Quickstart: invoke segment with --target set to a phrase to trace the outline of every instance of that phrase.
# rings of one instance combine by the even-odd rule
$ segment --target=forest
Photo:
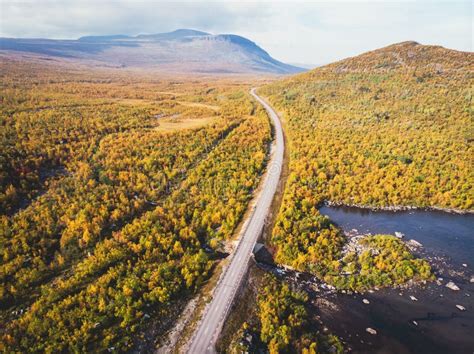
[[[378,235],[366,240],[366,252],[361,254],[344,254],[347,238],[330,220],[319,213],[318,207],[327,201],[334,204],[376,208],[431,207],[472,213],[474,200],[472,163],[473,145],[472,133],[474,70],[474,54],[405,42],[334,63],[297,76],[265,85],[259,90],[282,115],[289,144],[289,174],[282,202],[270,242],[275,251],[276,261],[299,270],[309,271],[337,287],[363,290],[374,286],[399,284],[411,279],[431,279],[430,266],[424,261],[412,257],[402,242],[388,235]]]
[[[7,352],[56,352],[123,351],[133,348],[136,336],[152,317],[163,319],[174,315],[173,303],[192,295],[208,277],[217,261],[216,253],[224,242],[231,239],[265,167],[271,132],[268,116],[249,98],[247,83],[185,78],[147,78],[126,73],[90,72],[40,65],[24,65],[20,62],[4,60],[2,64],[0,178],[1,182],[0,271],[0,316],[2,323],[0,349]],[[190,127],[189,120],[204,122]],[[160,127],[164,119],[167,129]]]
[[[474,73],[473,54],[406,42],[335,63],[297,76],[266,82],[253,79],[157,76],[105,68],[86,71],[82,68],[1,58],[0,65],[0,283],[0,352],[120,352],[132,350],[151,321],[165,322],[176,317],[177,302],[189,300],[204,285],[215,269],[224,246],[232,240],[265,168],[273,133],[266,112],[247,94],[250,87],[264,82],[258,93],[267,98],[283,119],[289,154],[289,172],[279,210],[268,242],[277,263],[312,274],[339,289],[363,292],[373,288],[434,279],[429,262],[414,256],[405,243],[392,235],[371,235],[358,240],[356,250],[348,249],[349,240],[335,224],[317,210],[324,203],[394,209],[406,207],[438,208],[462,212],[473,211],[472,130]],[[271,276],[264,276],[256,298],[255,322],[243,325],[239,333],[255,333],[266,352],[274,353],[344,351],[336,336],[319,334],[312,327],[308,295]],[[158,327],[158,336],[166,330]]]

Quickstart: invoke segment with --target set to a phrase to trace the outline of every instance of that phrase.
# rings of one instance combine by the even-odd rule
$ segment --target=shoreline
[[[380,350],[389,353],[412,353],[424,348],[435,353],[437,348],[442,348],[444,352],[464,352],[469,345],[470,339],[469,333],[473,324],[472,305],[473,285],[469,280],[470,269],[455,264],[447,256],[439,256],[437,252],[422,250],[422,256],[428,258],[433,269],[436,278],[432,281],[411,281],[393,286],[375,288],[365,291],[349,291],[332,287],[311,273],[295,271],[289,267],[272,265],[256,260],[257,267],[298,288],[307,292],[313,305],[312,320],[316,319],[325,330],[337,336],[351,352],[359,354]],[[451,281],[460,286],[461,291],[453,291],[445,285]],[[376,328],[377,335],[368,334],[365,328]],[[467,308],[465,312],[455,308],[456,304],[461,304]],[[389,350],[392,346],[396,351]],[[390,328],[397,328],[393,332]]]
[[[453,208],[445,208],[433,206],[424,207],[412,206],[402,206],[404,205],[396,206],[385,206],[380,207],[367,205],[357,204],[349,204],[341,202],[325,201],[319,206],[336,207],[340,207],[355,208],[373,211],[376,212],[382,211],[391,212],[396,212],[413,210],[424,211],[435,211],[452,214],[465,215],[474,215],[474,210],[470,209],[466,210]]]

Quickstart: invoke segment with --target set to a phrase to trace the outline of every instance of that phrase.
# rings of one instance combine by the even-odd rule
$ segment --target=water
[[[437,211],[402,211],[398,212],[374,211],[355,208],[325,206],[319,210],[345,231],[357,229],[359,233],[386,234],[393,234],[397,231],[405,234],[405,239],[415,239],[424,245],[419,255],[428,258],[437,277],[442,277],[441,285],[431,282],[425,285],[403,289],[384,289],[373,293],[345,295],[340,293],[324,298],[319,294],[313,294],[313,298],[322,320],[333,332],[344,340],[354,353],[474,353],[474,284],[470,283],[470,277],[474,275],[474,215],[462,215],[445,213]],[[452,291],[444,286],[452,279],[462,290]],[[371,335],[366,332],[367,326],[376,329],[378,335]],[[457,303],[464,306],[467,311],[459,311],[456,307]],[[362,302],[363,298],[370,300],[369,306]],[[415,296],[419,301],[412,301],[409,296]]]
[[[474,260],[474,214],[461,215],[436,211],[415,210],[394,212],[388,211],[375,211],[364,209],[345,207],[331,207],[325,206],[320,209],[321,214],[326,215],[341,228],[346,231],[356,229],[361,233],[375,233],[392,234],[397,231],[405,234],[405,239],[414,239],[422,243],[425,249],[437,253],[441,253],[449,257],[456,263],[466,263],[472,268]]]

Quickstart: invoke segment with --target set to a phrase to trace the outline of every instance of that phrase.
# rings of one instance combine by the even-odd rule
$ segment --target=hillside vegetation
[[[308,294],[303,290],[296,289],[285,282],[267,273],[257,280],[254,278],[249,286],[255,291],[256,303],[251,303],[246,313],[246,321],[241,324],[239,329],[233,333],[233,340],[225,352],[232,353],[252,353],[263,352],[272,354],[283,353],[301,353],[305,354],[328,353],[344,353],[343,343],[337,337],[320,328],[320,324],[315,318],[315,307],[310,303]]]
[[[289,142],[290,156],[290,172],[277,222],[273,232],[271,241],[276,250],[276,260],[299,269],[310,271],[341,287],[363,289],[371,286],[395,284],[411,278],[430,278],[429,265],[410,258],[400,241],[384,236],[368,241],[374,253],[376,248],[388,249],[392,256],[380,259],[374,265],[372,257],[347,256],[342,252],[346,239],[332,223],[318,212],[318,206],[325,201],[341,204],[380,208],[409,206],[472,210],[473,206],[472,134],[474,71],[474,54],[406,42],[384,48],[326,66],[301,75],[264,86],[260,91],[283,115]]]
[[[0,257],[1,351],[77,352],[125,350],[133,346],[139,331],[153,320],[163,324],[177,314],[174,303],[194,293],[208,277],[216,261],[220,244],[231,237],[244,212],[264,166],[271,132],[267,115],[250,100],[247,85],[233,82],[180,79],[150,79],[121,74],[110,80],[111,73],[56,70],[50,66],[28,65],[12,61],[2,61],[0,153]],[[160,129],[160,118],[176,124],[176,129]],[[208,122],[190,129],[188,119]]]

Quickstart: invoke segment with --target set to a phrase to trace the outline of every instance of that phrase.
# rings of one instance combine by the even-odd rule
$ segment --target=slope
[[[425,46],[411,42],[405,42],[360,55],[263,87],[260,91],[283,116],[289,143],[290,159],[290,172],[282,204],[271,241],[276,250],[276,261],[301,270],[309,271],[340,288],[360,289],[401,283],[412,277],[425,277],[429,274],[425,265],[417,261],[410,265],[395,259],[367,265],[365,259],[344,258],[345,237],[327,218],[319,214],[318,208],[323,202],[393,210],[410,207],[439,208],[464,212],[472,212],[474,176],[469,162],[473,152],[472,126],[474,74],[473,70],[474,54],[455,51],[435,46]],[[389,245],[392,240],[383,240],[384,245]]]

